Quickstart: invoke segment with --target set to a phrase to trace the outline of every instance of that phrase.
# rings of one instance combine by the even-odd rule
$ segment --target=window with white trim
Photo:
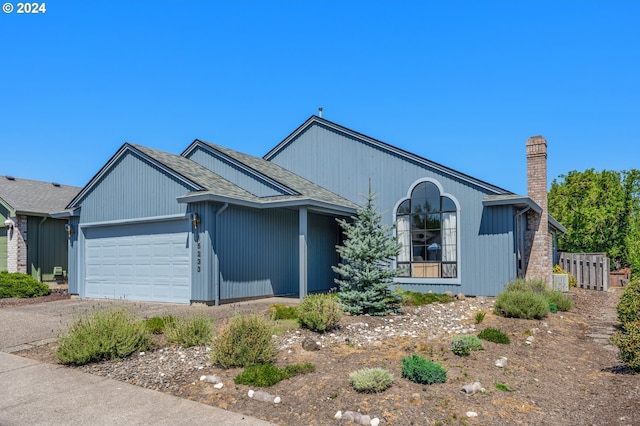
[[[400,271],[399,277],[430,278],[457,278],[458,274],[457,245],[458,217],[456,205],[450,197],[442,196],[437,185],[428,181],[418,182],[413,189],[409,198],[400,203],[396,212],[396,229],[398,240],[402,246],[401,250],[397,258],[397,267]]]

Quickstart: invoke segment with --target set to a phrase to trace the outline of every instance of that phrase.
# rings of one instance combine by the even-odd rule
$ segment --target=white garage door
[[[191,277],[189,239],[189,222],[185,220],[176,221],[87,228],[85,232],[85,268],[84,297],[180,303],[190,303],[191,293]]]

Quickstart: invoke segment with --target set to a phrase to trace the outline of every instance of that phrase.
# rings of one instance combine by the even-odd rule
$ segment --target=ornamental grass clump
[[[188,317],[178,317],[165,327],[165,332],[166,340],[168,344],[186,347],[190,347],[204,345],[210,342],[213,336],[213,319],[201,314]]]
[[[172,315],[167,315],[160,317],[153,317],[149,318],[145,321],[145,325],[148,331],[153,334],[160,334],[164,333],[166,327],[172,325],[175,321],[176,318]]]
[[[313,331],[322,332],[335,328],[338,324],[341,318],[343,313],[336,298],[328,294],[315,294],[306,296],[302,302],[298,306],[297,310],[298,320],[301,326],[309,329]]]
[[[478,338],[484,340],[495,343],[502,344],[510,344],[510,339],[505,333],[498,329],[489,327],[483,330],[478,334]]]
[[[446,382],[446,370],[439,364],[414,354],[411,357],[403,358],[402,363],[402,377],[406,378],[414,382],[422,384],[427,384],[442,383]]]
[[[389,388],[393,382],[393,375],[387,370],[380,368],[366,368],[349,373],[349,376],[353,387],[356,391],[364,393],[376,393],[381,392]]]
[[[223,368],[242,367],[273,362],[278,354],[272,337],[274,328],[272,321],[255,314],[245,315],[246,316],[237,315],[231,318],[230,322],[222,328],[221,332],[214,340],[210,356],[213,362]]]
[[[122,359],[137,351],[145,351],[151,347],[151,338],[144,321],[138,318],[131,312],[122,308],[110,308],[94,311],[93,313],[84,315],[75,320],[69,327],[67,331],[61,334],[58,339],[59,346],[55,353],[61,364],[74,365],[82,365],[103,360]]]

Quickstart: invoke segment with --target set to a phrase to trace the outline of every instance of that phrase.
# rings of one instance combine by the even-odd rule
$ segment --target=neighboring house
[[[53,218],[50,213],[60,211],[77,195],[81,188],[54,183],[15,178],[11,176],[0,176],[0,270],[4,270],[29,274],[41,281],[51,281],[63,278],[67,270],[67,234],[65,228],[67,221]]]
[[[180,156],[126,142],[66,208],[53,216],[69,219],[69,292],[84,297],[213,304],[244,298],[326,291],[335,286],[331,267],[340,261],[334,247],[341,242],[341,231],[335,219],[353,216],[367,191],[369,178],[378,197],[376,202],[387,223],[397,222],[396,234],[403,247],[394,265],[402,272],[396,283],[413,291],[460,292],[470,295],[497,295],[507,283],[519,276],[540,277],[550,282],[555,233],[565,229],[546,214],[546,141],[538,136],[527,141],[529,196],[520,196],[313,115],[262,159],[196,139]]]

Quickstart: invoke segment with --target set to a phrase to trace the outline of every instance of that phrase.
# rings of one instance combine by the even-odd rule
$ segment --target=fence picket
[[[604,291],[608,291],[610,259],[609,260],[604,253],[570,253],[560,252],[559,263],[560,267],[571,274],[576,278],[578,287],[583,288]]]

